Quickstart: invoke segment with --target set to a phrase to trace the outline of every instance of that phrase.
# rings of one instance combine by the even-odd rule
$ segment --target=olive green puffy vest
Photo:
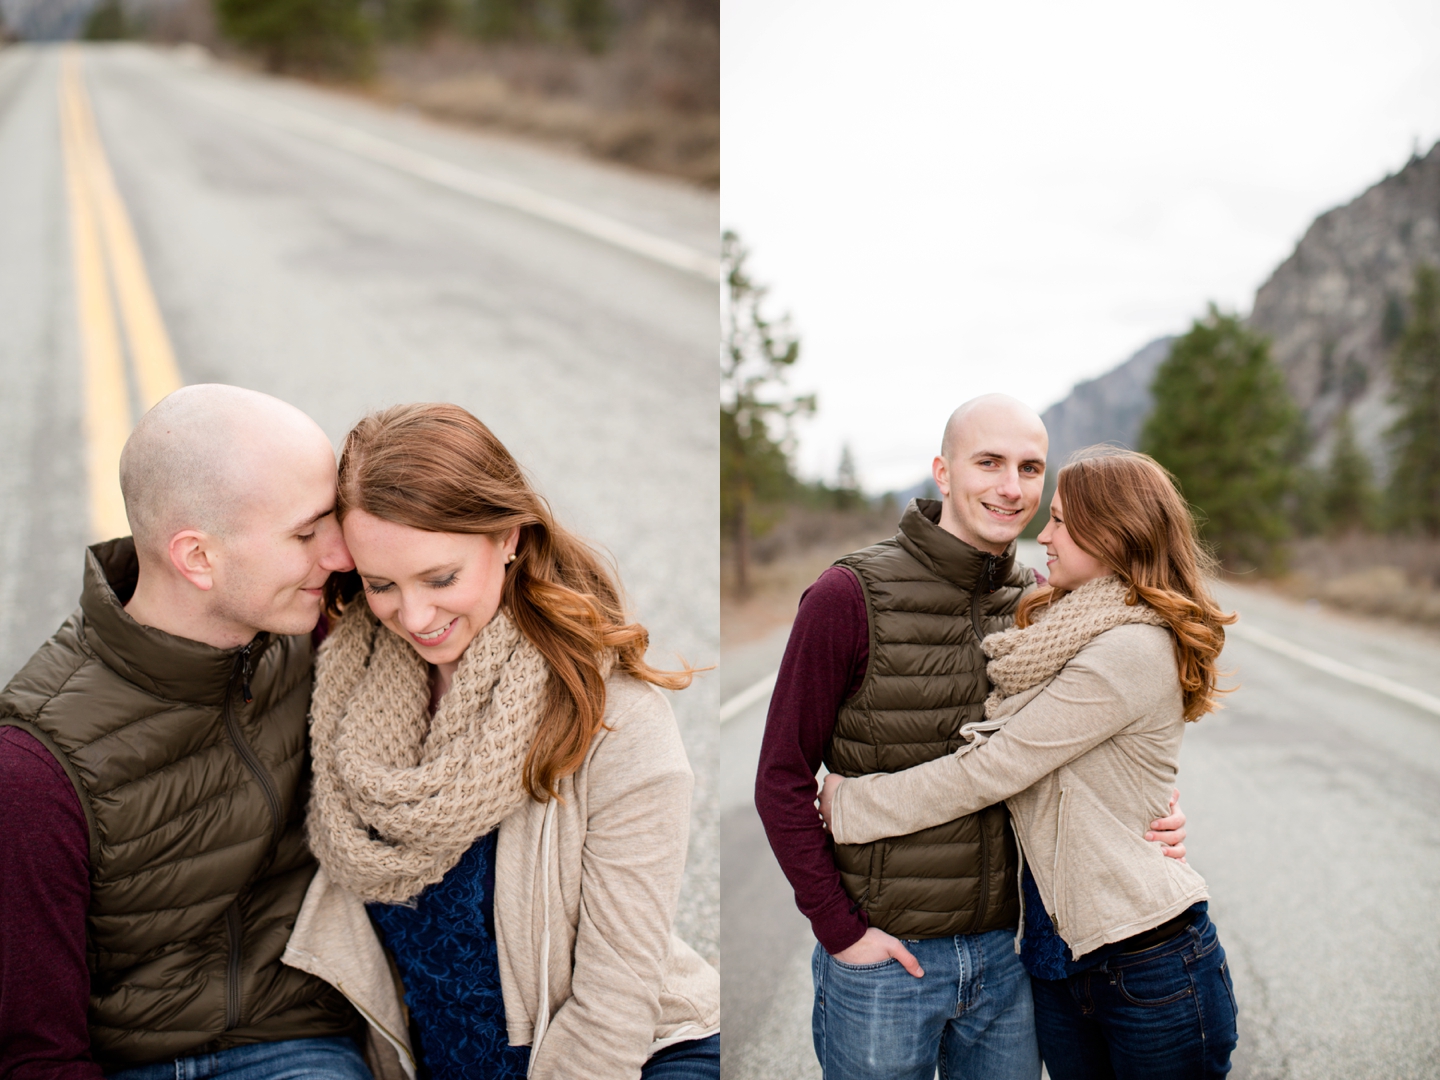
[[[962,745],[961,725],[981,719],[989,688],[980,638],[1011,626],[1018,601],[1035,580],[1030,570],[1014,563],[1014,544],[1002,557],[982,553],[939,527],[940,502],[914,499],[906,509],[896,536],[836,562],[854,572],[863,589],[869,624],[869,659],[861,688],[841,706],[824,761],[828,770],[846,777],[901,770],[950,754]],[[929,938],[1014,928],[1018,922],[1017,857],[1006,808],[1001,804],[936,827],[867,844],[835,845],[835,857],[847,893],[875,927],[902,938]]]
[[[328,984],[279,962],[315,867],[302,831],[308,768],[306,741],[312,658],[309,638],[259,638],[243,649],[221,650],[138,625],[123,610],[138,575],[133,543],[126,538],[90,548],[80,608],[0,692],[0,722],[26,729],[53,752],[74,784],[89,827],[91,883],[87,930],[92,1053],[107,1071],[251,1043],[352,1034],[358,1018],[349,1004]]]

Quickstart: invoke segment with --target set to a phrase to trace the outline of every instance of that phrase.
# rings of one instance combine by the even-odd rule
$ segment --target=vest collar
[[[1002,555],[997,556],[978,550],[939,526],[942,503],[938,499],[911,499],[901,519],[896,542],[932,573],[967,591],[993,592],[1007,580],[1013,569],[1017,545],[1013,541]]]
[[[138,563],[133,540],[128,537],[97,544],[87,550],[81,604],[86,642],[107,666],[135,685],[164,699],[221,706],[230,690],[242,647],[224,650],[136,623],[124,610],[124,603],[132,596],[138,580]],[[272,636],[262,632],[249,645],[251,670],[268,645]]]

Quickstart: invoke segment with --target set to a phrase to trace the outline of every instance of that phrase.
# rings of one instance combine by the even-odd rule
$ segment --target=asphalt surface
[[[636,236],[699,254],[701,264],[718,259],[718,200],[710,193],[502,138],[457,131],[336,94],[217,66],[195,53],[118,46],[84,48],[83,70],[100,137],[131,218],[184,382],[224,381],[271,393],[307,410],[336,442],[368,410],[403,401],[448,400],[464,405],[488,423],[523,464],[562,522],[614,555],[635,613],[652,631],[652,663],[714,664],[718,657],[717,286],[713,278],[636,251]],[[83,380],[58,112],[58,48],[0,48],[0,680],[6,679],[75,607],[89,529],[82,421]],[[718,680],[712,676],[672,698],[697,779],[690,857],[677,929],[709,959],[718,960]]]
[[[1435,933],[1435,905],[1440,889],[1440,717],[1234,635],[1221,660],[1237,687],[1222,710],[1187,730],[1179,783],[1189,823],[1189,859],[1212,889],[1211,913],[1227,951],[1240,1007],[1240,1041],[1231,1075],[1240,1080],[1319,1080],[1323,1078],[1431,1078],[1440,1076],[1440,936]],[[722,857],[725,869],[722,943],[725,955],[725,1080],[819,1080],[809,1031],[811,935],[765,840],[749,794],[768,700],[762,700],[723,725],[721,751]],[[1308,651],[1440,698],[1440,634],[1350,617],[1276,597],[1258,588],[1222,587],[1220,600],[1252,626]],[[725,700],[774,670],[784,649],[785,631],[723,655]]]

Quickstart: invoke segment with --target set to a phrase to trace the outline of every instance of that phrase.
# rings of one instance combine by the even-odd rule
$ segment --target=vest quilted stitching
[[[906,510],[899,535],[837,561],[856,575],[864,592],[870,627],[870,653],[865,678],[858,692],[842,706],[824,761],[829,770],[845,776],[897,771],[952,753],[961,745],[961,725],[981,718],[988,685],[984,658],[972,625],[972,602],[987,556],[938,528],[940,502],[916,499]],[[869,844],[835,846],[835,856],[846,892],[876,927],[901,938],[928,938],[1012,928],[1018,923],[1017,857],[1005,806],[997,805],[937,827]],[[1030,571],[1013,563],[1013,548],[996,565],[997,588],[977,596],[983,633],[1009,628],[1020,598],[1034,581]]]

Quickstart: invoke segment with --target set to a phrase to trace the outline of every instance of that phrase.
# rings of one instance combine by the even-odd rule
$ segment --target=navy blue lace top
[[[493,918],[494,866],[498,830],[479,838],[440,882],[428,887],[415,899],[414,906],[373,904],[367,906],[396,960],[406,987],[405,999],[411,1013],[411,1033],[423,1062],[422,1074],[452,1080],[524,1080],[530,1048],[508,1045]]]
[[[1071,958],[1069,948],[1056,931],[1052,920],[1045,908],[1027,861],[1023,868],[1022,889],[1024,912],[1024,932],[1021,944],[1021,962],[1032,977],[1051,981],[1064,979],[1096,967],[1110,957],[1126,949],[1127,941],[1114,942],[1087,954],[1078,961]],[[1203,900],[1187,909],[1196,915],[1207,911],[1209,905]]]
[[[1027,861],[1022,870],[1022,890],[1024,917],[1024,931],[1021,944],[1021,961],[1026,970],[1034,977],[1047,980],[1060,980],[1092,966],[1092,956],[1085,957],[1083,961],[1077,962],[1071,959],[1067,945],[1055,930],[1052,920],[1046,910]]]

